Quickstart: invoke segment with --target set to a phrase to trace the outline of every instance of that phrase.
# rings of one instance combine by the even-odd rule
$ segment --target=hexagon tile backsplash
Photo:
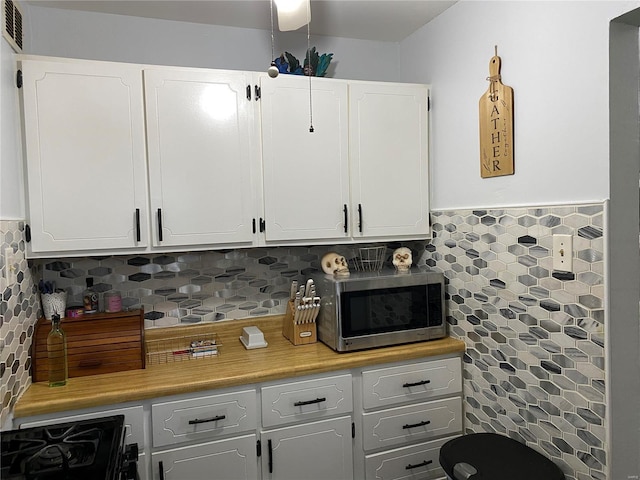
[[[7,285],[4,276],[0,276],[0,291],[3,295],[0,299],[0,396],[2,403],[2,407],[0,415],[0,426],[4,424],[18,397],[30,382],[30,347],[39,308],[39,300],[33,280],[25,258],[24,221],[0,221],[0,271],[6,267],[6,260],[4,256],[5,249],[11,247],[16,255],[17,265],[16,278],[17,282],[11,286]]]
[[[406,242],[417,265],[444,272],[447,279],[448,321],[451,335],[465,341],[467,349],[464,359],[465,431],[497,431],[526,443],[555,461],[564,470],[567,480],[606,479],[607,466],[605,403],[604,270],[603,204],[552,207],[442,211],[432,212],[434,240],[425,242]],[[3,414],[24,380],[26,361],[8,363],[8,351],[26,358],[33,310],[40,308],[31,278],[51,280],[68,292],[69,304],[80,304],[87,277],[93,277],[97,291],[120,290],[125,308],[144,307],[146,328],[284,313],[291,279],[303,280],[319,268],[319,259],[330,249],[350,257],[354,248],[348,246],[245,249],[188,253],[37,260],[25,274],[19,289],[4,289],[2,313],[11,312],[9,320],[3,320],[2,347]],[[553,234],[571,234],[574,242],[573,273],[553,272],[551,251]],[[17,222],[2,222],[3,242],[12,244],[22,234]],[[6,225],[11,223],[13,231],[9,242]],[[389,255],[400,243],[387,244]],[[6,379],[16,377],[10,388]]]
[[[535,448],[560,466],[569,480],[606,479],[607,465],[605,406],[604,269],[603,204],[592,205],[498,210],[474,210],[433,212],[435,238],[428,244],[421,260],[431,267],[444,272],[447,278],[448,316],[451,335],[465,341],[464,391],[465,427],[466,432],[493,431],[508,435]],[[552,271],[552,234],[571,234],[574,242],[573,273],[560,273]]]

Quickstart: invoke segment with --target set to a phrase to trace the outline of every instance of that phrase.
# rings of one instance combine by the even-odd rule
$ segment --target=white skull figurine
[[[323,271],[327,274],[331,274],[339,276],[345,276],[350,274],[347,262],[344,256],[342,256],[334,252],[329,252],[322,257],[321,264]]]
[[[412,263],[412,254],[410,249],[406,247],[400,247],[394,251],[393,255],[392,262],[399,273],[405,273],[409,271],[411,267]]]

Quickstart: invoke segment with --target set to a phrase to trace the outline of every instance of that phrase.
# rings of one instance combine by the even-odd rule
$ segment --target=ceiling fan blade
[[[311,15],[310,0],[275,0],[278,17],[278,26],[280,31],[289,31],[296,30],[307,24],[311,21]]]

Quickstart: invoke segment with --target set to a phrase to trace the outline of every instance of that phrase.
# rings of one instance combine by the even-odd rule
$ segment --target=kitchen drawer
[[[243,391],[184,400],[152,404],[153,447],[156,447],[194,440],[205,440],[256,429],[257,425],[256,413],[257,409],[256,391],[252,389]]]
[[[439,463],[439,454],[441,446],[452,437],[445,438],[406,447],[399,448],[365,456],[365,480],[394,480],[419,478],[425,480],[444,478],[446,475]]]
[[[461,358],[457,357],[386,368],[366,370],[362,372],[363,392],[363,405],[365,409],[369,409],[409,402],[422,401],[441,396],[456,394],[462,392]]]
[[[462,404],[461,397],[452,397],[445,399],[393,408],[363,414],[363,443],[366,451],[382,448],[387,448],[409,442],[427,440],[460,432],[462,428]]]
[[[189,446],[152,453],[152,463],[153,479],[174,480],[202,480],[209,479],[232,480],[254,480],[258,478],[257,457],[257,438],[255,434],[248,435]]]
[[[335,415],[348,413],[352,412],[352,377],[349,373],[342,375],[276,385],[262,388],[262,416],[263,426],[267,427],[322,418]]]
[[[15,428],[25,428],[69,422],[119,415],[124,415],[124,421],[126,433],[125,442],[127,444],[137,443],[141,452],[145,446],[144,429],[144,415],[142,406],[127,407],[105,410],[87,413],[58,416],[41,420],[21,422],[19,419],[14,420]]]

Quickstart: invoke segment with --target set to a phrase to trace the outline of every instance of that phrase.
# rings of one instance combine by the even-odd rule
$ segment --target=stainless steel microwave
[[[318,294],[321,298],[321,306],[317,321],[318,339],[336,351],[342,352],[442,338],[447,334],[446,329],[444,291],[444,277],[440,272],[412,271],[408,273],[397,273],[393,271],[352,273],[348,276],[319,275],[314,278]]]

